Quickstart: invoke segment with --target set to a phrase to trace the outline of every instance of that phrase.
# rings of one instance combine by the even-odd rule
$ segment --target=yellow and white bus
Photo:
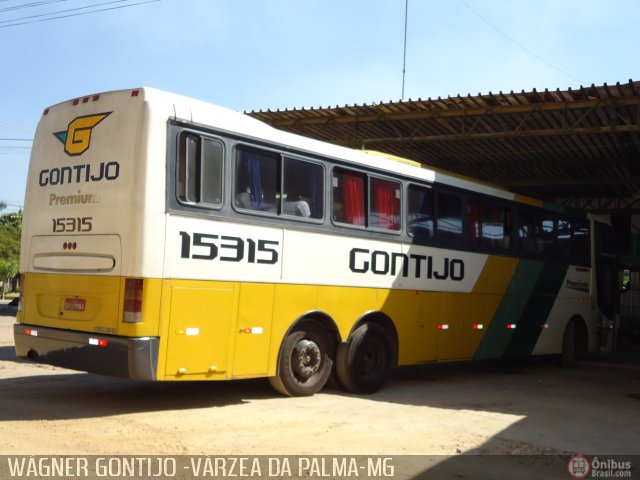
[[[594,351],[606,343],[607,308],[598,308],[598,291],[606,292],[609,275],[597,283],[594,250],[606,235],[604,227],[581,213],[573,213],[478,182],[380,155],[344,148],[276,130],[248,116],[209,104],[147,87],[80,97],[45,109],[33,143],[25,201],[21,259],[21,299],[14,332],[17,356],[77,370],[147,380],[221,380],[268,377],[276,390],[286,395],[309,395],[319,391],[330,377],[350,392],[369,393],[379,389],[392,367],[412,364],[562,353],[570,361],[575,351]]]

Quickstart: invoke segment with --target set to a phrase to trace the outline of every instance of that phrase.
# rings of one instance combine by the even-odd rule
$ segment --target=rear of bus
[[[155,116],[145,96],[153,95],[153,91],[137,89],[81,97],[47,108],[43,113],[34,141],[26,190],[21,250],[21,300],[14,332],[17,356],[45,363],[85,371],[143,379],[156,379],[159,342],[158,317],[160,298],[164,228],[165,159],[166,155],[166,116]]]

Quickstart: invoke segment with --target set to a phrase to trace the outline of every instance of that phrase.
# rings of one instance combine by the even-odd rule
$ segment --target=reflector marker
[[[89,338],[88,342],[90,345],[102,347],[106,347],[108,344],[107,340],[103,339],[93,338]]]
[[[447,324],[440,324],[436,327],[440,330],[447,330],[449,329],[449,325]]]
[[[472,329],[481,330],[485,327],[484,326],[483,324],[474,324]]]
[[[545,323],[544,323],[540,325],[540,328],[545,329],[549,328],[549,325]]]
[[[38,331],[36,330],[30,329],[28,328],[24,330],[24,334],[30,336],[38,336]]]
[[[190,327],[186,328],[186,335],[189,336],[198,336],[199,334],[199,328],[195,327]]]
[[[513,324],[508,324],[507,327],[507,329],[516,329],[516,324],[511,323]]]
[[[263,327],[251,327],[249,328],[241,328],[239,333],[256,334],[262,334],[263,332]]]

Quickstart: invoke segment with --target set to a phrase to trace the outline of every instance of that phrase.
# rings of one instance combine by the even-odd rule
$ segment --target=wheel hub
[[[321,361],[322,357],[320,349],[316,343],[307,339],[303,339],[296,343],[293,351],[292,366],[294,373],[300,378],[307,379],[316,373],[320,368]]]

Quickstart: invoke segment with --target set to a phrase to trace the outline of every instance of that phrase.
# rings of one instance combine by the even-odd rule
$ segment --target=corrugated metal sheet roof
[[[510,92],[503,92],[432,99],[422,99],[353,106],[249,112],[251,116],[283,130],[354,148],[373,149],[419,161],[424,164],[494,183],[516,192],[576,207],[602,211],[614,209],[632,211],[640,209],[639,189],[640,185],[640,82],[630,81],[622,84],[582,87],[578,89]]]

